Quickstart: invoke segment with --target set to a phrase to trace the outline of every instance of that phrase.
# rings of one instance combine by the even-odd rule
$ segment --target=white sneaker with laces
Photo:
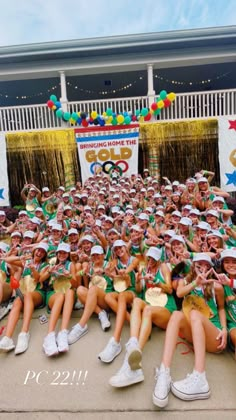
[[[121,367],[117,373],[113,376],[110,378],[109,383],[111,386],[118,388],[124,387],[138,383],[143,381],[144,379],[144,375],[142,369],[140,369],[133,371],[130,368],[128,362],[128,354],[126,353],[124,361]]]
[[[14,343],[12,339],[13,338],[10,338],[6,336],[5,336],[1,339],[0,344],[0,352],[8,352],[14,349],[15,347]]]
[[[119,343],[115,341],[114,337],[111,337],[103,351],[98,355],[98,357],[102,362],[106,363],[110,363],[121,353],[122,349],[120,342]]]
[[[82,328],[78,322],[77,324],[73,326],[71,331],[69,332],[68,337],[68,343],[69,345],[73,344],[86,334],[88,331],[88,326],[86,325],[83,327]]]
[[[184,380],[178,381],[171,384],[171,390],[174,395],[183,400],[192,400],[205,399],[209,398],[210,394],[210,390],[209,385],[206,378],[205,372],[201,373],[194,370],[190,375],[189,373]]]
[[[44,351],[47,356],[50,357],[58,354],[58,348],[56,342],[56,336],[54,331],[50,333],[44,338],[43,347]]]
[[[102,310],[98,315],[99,321],[100,319],[101,326],[103,330],[104,331],[108,331],[111,325],[110,321],[109,320],[107,312],[104,310]]]
[[[28,332],[21,332],[18,336],[17,344],[15,350],[15,355],[20,354],[24,352],[28,349],[30,337],[30,333]]]
[[[68,336],[68,330],[65,329],[61,331],[60,330],[57,336],[57,341],[58,351],[62,353],[64,352],[68,352],[69,351]]]
[[[170,391],[171,381],[170,373],[170,369],[165,367],[162,363],[160,369],[156,369],[156,374],[155,378],[157,381],[154,389],[153,396],[153,404],[161,408],[164,408],[168,403],[168,395]]]
[[[127,366],[126,369],[119,373],[117,371],[117,374],[110,378],[109,383],[111,386],[119,388],[129,386],[143,381],[144,379],[144,375],[142,369],[135,370],[131,370],[129,366]]]

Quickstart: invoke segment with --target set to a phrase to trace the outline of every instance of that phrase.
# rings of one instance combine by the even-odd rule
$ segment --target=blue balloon
[[[81,125],[82,120],[81,117],[78,117],[77,122],[77,124]]]
[[[56,101],[55,104],[58,109],[61,108],[61,104],[60,101]]]
[[[100,121],[100,126],[104,126],[105,124],[105,122],[102,118]]]
[[[126,117],[128,116],[128,112],[124,112],[123,114],[125,118]]]

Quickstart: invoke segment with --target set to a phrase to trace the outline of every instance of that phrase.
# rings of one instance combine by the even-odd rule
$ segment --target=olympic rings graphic
[[[106,161],[102,164],[99,162],[93,162],[90,167],[90,172],[93,174],[95,174],[95,172],[100,172],[102,171],[107,174],[110,174],[114,171],[119,171],[120,176],[124,175],[122,174],[126,172],[127,172],[129,168],[129,164],[124,160],[119,160],[115,162],[113,161]],[[95,171],[95,167],[98,167],[98,171]]]
[[[97,162],[93,162],[90,167],[90,171],[94,176],[95,172],[97,173],[102,171],[102,167],[101,163]],[[96,166],[101,168],[101,169],[97,171],[95,171],[94,167]]]

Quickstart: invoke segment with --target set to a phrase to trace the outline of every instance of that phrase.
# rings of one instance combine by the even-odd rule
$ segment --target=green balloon
[[[62,118],[63,114],[63,110],[61,108],[56,111],[56,115],[58,118]]]
[[[71,118],[75,120],[76,122],[78,119],[78,114],[75,112],[74,111],[71,115]]]
[[[115,125],[119,124],[117,123],[117,119],[115,118],[113,118],[111,122],[113,126],[114,125]]]
[[[124,124],[129,125],[131,122],[131,120],[130,116],[126,116],[124,120]]]
[[[146,115],[147,117],[149,110],[148,112],[148,108],[143,108],[141,111],[141,116],[145,117]]]
[[[71,114],[69,112],[65,112],[63,115],[63,117],[65,121],[69,121],[70,117],[71,119]]]
[[[135,113],[135,115],[136,117],[140,115],[140,110],[136,110]]]
[[[161,113],[161,109],[157,109],[154,111],[154,115],[159,115]]]
[[[112,116],[113,112],[111,108],[108,108],[106,111],[107,116]]]
[[[51,95],[50,98],[50,100],[54,102],[54,103],[57,102],[57,96],[55,95]]]
[[[167,92],[164,90],[162,90],[159,95],[160,95],[161,100],[163,100],[167,98]]]

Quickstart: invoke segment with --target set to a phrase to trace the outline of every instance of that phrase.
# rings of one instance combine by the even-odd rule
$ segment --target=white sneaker
[[[164,408],[168,403],[168,395],[170,391],[171,381],[170,373],[170,369],[165,367],[162,363],[160,369],[156,369],[156,375],[155,379],[157,380],[154,390],[153,395],[153,404],[161,408]]]
[[[79,323],[77,323],[77,324],[73,326],[71,331],[69,332],[68,337],[68,344],[70,344],[70,345],[74,343],[78,340],[88,332],[88,328],[86,324],[85,327],[81,327]]]
[[[7,307],[9,306],[1,306],[0,309],[0,320],[4,318],[10,311],[11,309]]]
[[[44,351],[47,356],[50,357],[58,354],[58,348],[56,342],[56,336],[54,331],[50,333],[44,338],[43,347]]]
[[[115,341],[114,337],[111,337],[103,351],[98,355],[98,357],[102,362],[106,363],[110,363],[121,353],[122,349],[120,342],[119,343]]]
[[[142,366],[142,353],[141,349],[137,346],[135,347],[134,347],[129,351],[128,352],[128,362],[131,370],[136,370],[141,368]]]
[[[126,363],[125,367],[124,364],[121,369],[117,372],[117,374],[111,377],[109,381],[110,385],[117,388],[124,387],[138,383],[143,381],[144,379],[144,375],[142,369],[135,370],[131,370],[129,366],[126,361]]]
[[[5,336],[1,339],[0,344],[0,352],[8,352],[14,349],[15,347],[14,343],[12,339],[13,338],[10,338],[6,336]]]
[[[29,332],[21,332],[18,336],[17,344],[15,350],[15,355],[20,354],[24,352],[28,349],[29,344],[30,334]]]
[[[64,329],[65,330],[60,331],[57,336],[57,341],[58,351],[64,353],[62,352],[67,352],[69,351],[68,336],[68,330]]]
[[[84,309],[84,304],[78,299],[74,305],[74,308],[72,309],[77,310]]]
[[[104,310],[102,310],[98,315],[99,321],[100,319],[101,326],[103,330],[104,331],[108,331],[111,325],[110,321],[109,320],[107,312]]]
[[[188,374],[184,380],[178,381],[171,384],[171,390],[174,395],[183,400],[192,400],[205,399],[209,398],[210,394],[210,390],[209,385],[206,378],[205,372],[201,373],[194,370],[192,374]]]

